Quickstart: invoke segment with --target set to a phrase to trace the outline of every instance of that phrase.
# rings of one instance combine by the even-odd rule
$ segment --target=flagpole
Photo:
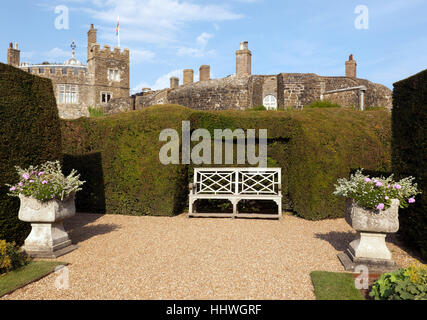
[[[118,42],[118,46],[120,49],[120,33],[119,20],[119,16],[118,18],[117,25],[117,30]]]

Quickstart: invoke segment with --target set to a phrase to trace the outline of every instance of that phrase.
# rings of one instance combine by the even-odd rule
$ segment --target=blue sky
[[[235,53],[241,41],[248,41],[252,55],[252,74],[277,74],[281,72],[305,72],[335,76],[344,75],[344,62],[352,52],[358,64],[358,76],[391,87],[393,83],[427,68],[427,0],[324,0],[287,0],[283,1],[261,0],[61,0],[17,0],[3,2],[0,14],[0,37],[3,48],[0,52],[0,61],[5,62],[8,42],[18,42],[22,54],[21,61],[33,63],[50,62],[63,62],[71,56],[70,42],[75,39],[77,46],[77,58],[86,64],[87,30],[92,22],[98,30],[98,42],[102,44],[117,45],[115,30],[117,17],[120,16],[121,48],[129,48],[131,52],[131,90],[137,90],[146,87],[157,89],[169,86],[169,76],[179,76],[182,80],[182,69],[193,68],[197,78],[200,65],[207,64],[211,65],[211,76],[217,78],[224,77],[235,73]],[[54,22],[60,14],[55,12],[56,6],[65,6],[69,11],[69,29],[57,29]],[[362,12],[354,10],[362,4],[368,9],[368,29],[356,28],[355,22]]]

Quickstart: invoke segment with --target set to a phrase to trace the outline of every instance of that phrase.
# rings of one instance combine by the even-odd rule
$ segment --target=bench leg
[[[282,218],[282,200],[280,199],[276,199],[278,200],[274,200],[278,207],[278,219],[281,220]]]
[[[232,199],[231,201],[233,206],[233,219],[235,219],[238,214],[237,205],[240,200],[236,199]]]
[[[193,201],[194,203],[193,199],[190,198],[189,201],[189,210],[187,216],[189,219],[193,213]]]

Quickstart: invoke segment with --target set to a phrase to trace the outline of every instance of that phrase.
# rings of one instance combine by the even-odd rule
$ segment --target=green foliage
[[[348,180],[344,178],[338,180],[334,194],[353,199],[358,205],[368,209],[387,210],[391,205],[391,199],[397,199],[400,203],[400,208],[404,208],[408,207],[409,203],[414,203],[415,201],[414,197],[421,192],[417,190],[417,183],[413,184],[414,177],[408,177],[395,182],[392,175],[387,178],[381,177],[370,178],[369,176],[363,174],[361,169],[354,174],[352,174],[350,179]]]
[[[261,105],[257,106],[255,106],[246,110],[250,111],[265,111],[267,110],[265,106]]]
[[[378,280],[373,285],[370,296],[375,298],[375,300],[427,300],[427,266],[423,265],[419,266],[414,265],[408,268],[402,269],[392,272],[382,274]]]
[[[104,113],[102,109],[103,108],[88,107],[88,109],[90,117],[100,117],[104,116]]]
[[[392,124],[392,166],[393,172],[398,177],[402,177],[410,175],[415,177],[422,192],[416,199],[416,204],[406,209],[401,210],[399,216],[400,228],[399,232],[407,242],[407,244],[420,251],[423,257],[427,259],[427,138],[427,69],[420,73],[409,78],[398,82],[394,84],[393,99]]]
[[[306,108],[342,108],[342,106],[338,104],[330,102],[331,101],[315,101],[303,107]]]
[[[77,210],[85,212],[102,212],[138,215],[172,215],[180,212],[186,204],[188,195],[188,181],[191,177],[193,165],[162,165],[159,160],[159,150],[166,142],[159,142],[159,135],[162,129],[173,128],[181,135],[181,121],[190,120],[191,129],[206,128],[213,134],[213,129],[268,129],[268,165],[282,168],[283,209],[293,209],[296,214],[307,219],[315,220],[345,216],[345,200],[332,195],[337,178],[348,177],[352,168],[362,167],[372,170],[390,170],[390,115],[386,112],[378,111],[366,113],[342,109],[264,112],[260,113],[236,111],[198,111],[179,106],[163,105],[97,119],[86,118],[62,121],[65,171],[75,168],[86,183],[76,199]],[[221,166],[205,164],[201,166]],[[251,166],[247,164],[238,166]]]
[[[9,191],[5,184],[18,182],[18,178],[15,171],[15,166],[27,167],[31,165],[38,165],[49,160],[61,160],[61,135],[59,118],[51,80],[32,75],[11,66],[0,63],[0,185],[0,238],[10,242],[15,241],[21,245],[28,234],[30,229],[30,224],[18,221],[19,200],[6,195]]]
[[[314,271],[310,273],[310,274],[314,288],[315,295],[317,300],[364,300],[364,298],[360,291],[355,287],[354,282],[354,278],[352,274],[348,273],[340,273],[321,271]]]
[[[32,197],[40,201],[48,201],[53,199],[57,199],[62,201],[81,190],[81,186],[85,182],[79,180],[79,176],[74,168],[68,176],[64,176],[62,172],[61,166],[59,161],[49,161],[39,166],[31,166],[27,169],[23,169],[16,165],[17,172],[20,179],[19,183],[13,186],[7,185],[11,187],[9,195],[17,197],[21,194],[27,197]]]
[[[18,268],[25,265],[29,263],[29,257],[27,257],[25,253],[19,250],[19,249],[14,242],[8,243],[4,240],[0,240],[0,274],[6,273],[10,271]]]

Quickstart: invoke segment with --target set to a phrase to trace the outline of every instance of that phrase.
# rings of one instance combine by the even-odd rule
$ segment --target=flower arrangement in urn
[[[67,177],[63,175],[59,161],[49,161],[39,166],[31,166],[27,169],[23,169],[17,166],[15,167],[20,178],[19,182],[14,185],[7,185],[9,188],[9,195],[19,197],[21,203],[19,211],[19,219],[26,222],[30,222],[32,227],[31,232],[25,241],[23,248],[30,256],[42,258],[54,258],[74,250],[76,246],[71,245],[71,241],[64,229],[63,224],[63,220],[75,215],[75,193],[81,190],[84,181],[79,181],[80,175],[73,169]]]
[[[395,268],[395,264],[391,259],[391,253],[386,246],[385,239],[387,233],[394,233],[398,231],[399,227],[398,210],[416,202],[415,198],[417,194],[422,193],[418,189],[413,177],[407,177],[395,182],[392,175],[387,178],[381,177],[371,177],[364,175],[362,169],[351,175],[350,180],[344,179],[338,179],[338,183],[335,187],[334,195],[342,196],[347,198],[346,216],[346,220],[358,233],[357,239],[350,243],[349,247],[345,253],[338,255],[347,270],[352,270],[356,264],[362,263],[371,267],[377,267],[382,270],[391,269]]]
[[[361,169],[351,176],[350,180],[344,179],[338,179],[334,195],[337,195],[352,199],[360,206],[367,209],[372,209],[379,213],[384,210],[387,210],[392,204],[392,199],[399,200],[399,208],[406,208],[410,204],[415,202],[415,196],[420,193],[417,189],[417,184],[412,181],[416,178],[410,177],[404,178],[397,182],[393,181],[393,174],[387,178],[371,178],[362,173],[363,169]]]

